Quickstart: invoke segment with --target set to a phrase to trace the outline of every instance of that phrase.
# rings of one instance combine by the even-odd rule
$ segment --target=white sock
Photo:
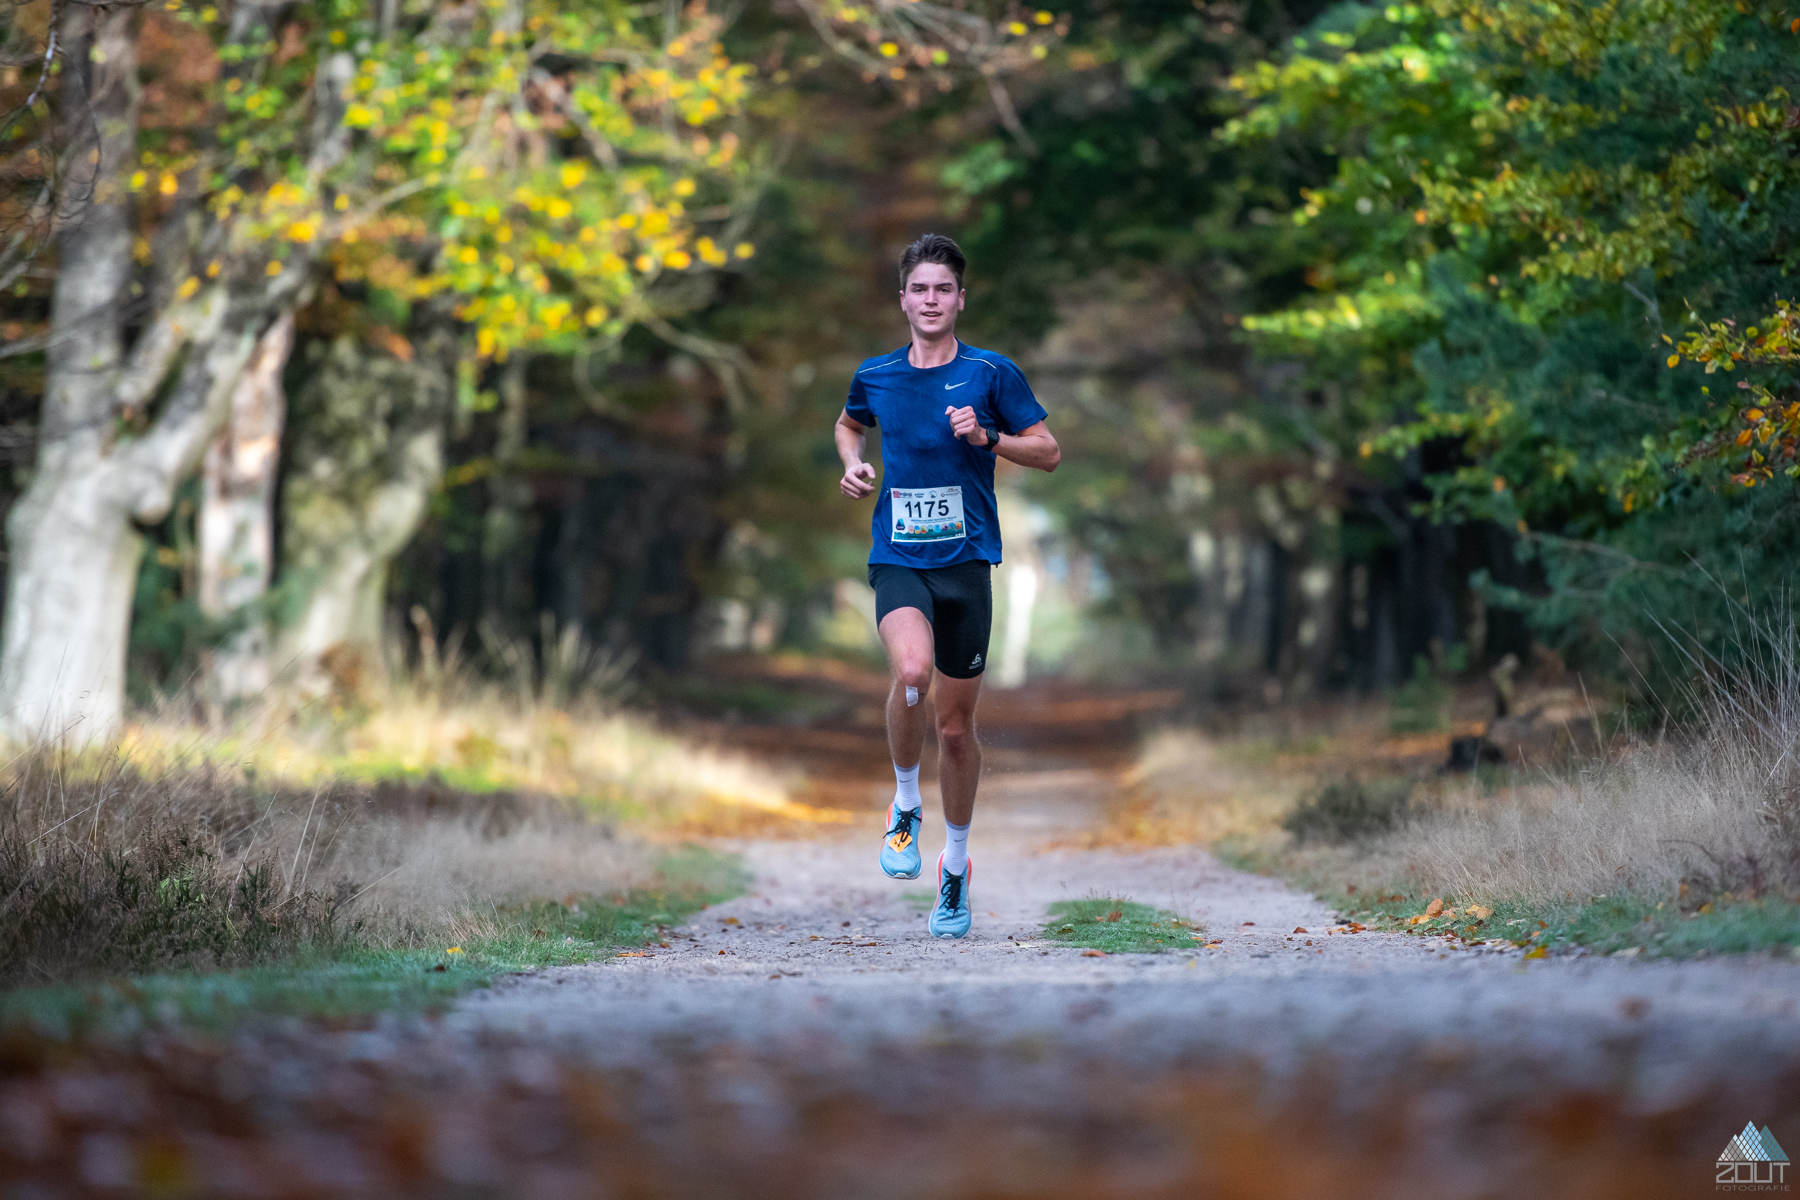
[[[903,768],[896,764],[894,769],[897,782],[895,804],[904,810],[918,810],[922,803],[918,782],[921,764],[916,764],[910,768]]]
[[[960,875],[966,872],[968,865],[967,845],[970,825],[954,825],[945,820],[946,846],[943,862],[945,872],[954,875]]]

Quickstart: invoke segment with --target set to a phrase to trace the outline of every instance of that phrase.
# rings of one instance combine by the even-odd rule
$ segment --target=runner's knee
[[[916,689],[922,698],[928,689],[933,669],[931,655],[927,652],[916,655],[902,653],[895,665],[896,673],[903,686]]]
[[[941,751],[947,755],[958,756],[968,751],[975,743],[973,721],[967,713],[949,713],[941,715],[936,728]]]

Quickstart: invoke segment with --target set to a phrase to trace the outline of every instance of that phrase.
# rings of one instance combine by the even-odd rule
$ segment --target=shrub
[[[1348,779],[1328,784],[1318,792],[1302,801],[1282,824],[1302,844],[1310,839],[1330,843],[1342,843],[1390,831],[1404,823],[1411,811],[1411,782],[1404,780],[1382,780],[1368,783]]]
[[[1390,731],[1395,734],[1435,732],[1445,728],[1452,695],[1449,685],[1434,672],[1430,661],[1424,655],[1415,657],[1413,678],[1393,690],[1390,708]],[[1461,658],[1451,664],[1451,670],[1460,669]]]
[[[88,799],[76,817],[48,827],[41,821],[47,796],[26,794],[26,789],[47,779],[30,772],[0,793],[0,986],[64,980],[105,973],[200,969],[247,965],[289,955],[302,945],[333,940],[335,904],[321,893],[282,886],[272,854],[223,859],[219,836],[197,821],[180,821],[161,809],[142,814],[127,838],[102,809],[122,791],[150,792],[149,782],[128,774],[86,781],[58,780],[64,804]]]

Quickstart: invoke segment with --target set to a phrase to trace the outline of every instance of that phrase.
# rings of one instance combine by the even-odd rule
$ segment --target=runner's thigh
[[[950,678],[967,679],[980,675],[986,668],[992,617],[992,567],[986,561],[977,560],[926,572],[926,582],[933,594],[936,615],[932,623],[936,668]]]
[[[885,644],[889,639],[890,630],[883,627],[889,614],[899,609],[916,609],[923,615],[928,627],[935,626],[935,598],[917,569],[892,564],[870,564],[868,581],[876,594],[876,611],[877,629]]]

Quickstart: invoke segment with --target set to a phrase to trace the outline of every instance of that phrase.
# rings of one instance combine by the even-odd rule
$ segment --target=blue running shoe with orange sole
[[[970,882],[972,878],[972,858],[961,875],[948,874],[943,867],[943,856],[941,853],[937,863],[938,885],[938,899],[928,918],[928,931],[934,937],[959,939],[967,935],[972,925],[972,913],[970,897]]]
[[[921,822],[921,809],[900,809],[897,804],[890,804],[888,830],[884,834],[879,860],[882,871],[891,878],[910,880],[918,878],[922,870],[922,861],[917,839]]]

